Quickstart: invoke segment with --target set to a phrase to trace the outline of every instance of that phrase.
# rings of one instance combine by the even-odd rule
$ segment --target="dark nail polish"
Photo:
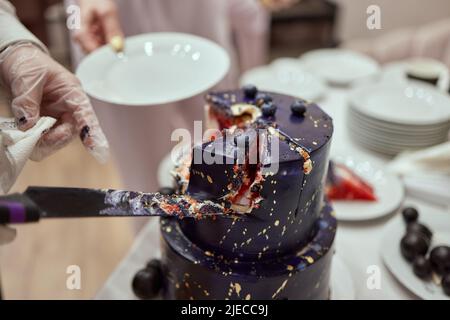
[[[27,123],[27,120],[25,116],[24,116],[20,118],[19,119],[18,121],[19,125],[22,125]]]
[[[80,135],[81,140],[84,141],[89,134],[90,129],[88,125],[84,126],[81,130]]]

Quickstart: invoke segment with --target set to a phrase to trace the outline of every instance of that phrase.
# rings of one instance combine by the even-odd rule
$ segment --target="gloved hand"
[[[123,36],[123,32],[120,25],[117,9],[115,2],[111,0],[80,0],[79,3],[81,11],[81,29],[74,33],[75,40],[79,43],[84,51],[88,53],[105,44],[113,42],[113,45],[119,38],[119,43]]]
[[[2,225],[0,225],[0,245],[3,245],[13,241],[16,236],[16,230],[6,226]]]
[[[6,48],[0,55],[0,78],[5,86],[10,89],[12,97],[12,111],[20,130],[26,130],[34,126],[40,116],[49,116],[57,119],[56,124],[46,133],[42,136],[32,154],[31,159],[39,161],[69,143],[75,135],[79,135],[83,143],[88,150],[98,161],[103,162],[107,160],[109,152],[108,143],[100,127],[96,116],[88,98],[83,91],[77,78],[38,47],[30,43],[16,43]]]

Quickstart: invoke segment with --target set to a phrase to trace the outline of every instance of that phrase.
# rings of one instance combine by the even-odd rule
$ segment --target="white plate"
[[[353,115],[349,115],[348,120],[349,124],[359,128],[365,132],[373,134],[377,136],[383,136],[400,140],[431,140],[441,138],[446,136],[449,130],[442,130],[438,132],[416,132],[413,130],[407,131],[403,131],[392,129],[378,127],[369,122],[366,122],[358,119]]]
[[[373,202],[361,201],[333,201],[332,204],[335,210],[337,219],[343,221],[358,221],[375,219],[392,213],[399,208],[404,198],[404,188],[402,183],[398,177],[382,170],[381,165],[371,160],[349,156],[338,156],[332,158],[337,163],[342,163],[370,184],[374,189],[377,201]]]
[[[407,135],[398,133],[394,133],[378,131],[372,129],[367,125],[360,124],[349,119],[348,126],[359,133],[360,132],[365,135],[384,141],[391,141],[403,144],[431,143],[438,141],[442,141],[447,138],[447,134],[417,136],[413,135],[408,137]]]
[[[90,96],[102,101],[114,104],[133,106],[146,106],[172,102],[191,97],[209,89],[221,80],[228,71],[230,63],[228,55],[225,50],[213,42],[190,34],[174,33],[150,33],[130,37],[125,40],[125,55],[121,57],[114,53],[109,46],[104,46],[87,56],[80,64],[77,70],[77,75],[80,79],[85,90]]]
[[[293,96],[311,101],[316,101],[322,97],[325,92],[326,87],[323,81],[316,76],[304,70],[297,59],[292,59],[284,58],[276,61],[270,65],[259,67],[248,71],[243,74],[240,81],[241,85],[252,84],[263,90],[270,91]]]
[[[362,54],[348,50],[338,49],[319,49],[304,54],[300,57],[302,63],[307,70],[316,74],[331,84],[342,85],[348,85],[354,82],[377,74],[380,68],[377,62],[371,58]]]
[[[409,136],[405,133],[400,133],[384,131],[373,128],[368,124],[358,122],[351,117],[349,117],[348,122],[348,126],[355,131],[362,134],[368,138],[374,138],[382,141],[379,142],[391,142],[389,141],[400,143],[398,144],[403,144],[422,145],[428,143],[441,142],[447,140],[447,131],[443,131],[439,133],[416,135],[412,134]]]
[[[411,81],[418,81],[416,80],[410,80],[407,76],[407,70],[410,64],[416,60],[414,59],[403,61],[398,61],[387,64],[383,66],[382,71],[382,81],[399,83],[400,84],[405,84]],[[441,74],[437,86],[441,91],[446,92],[448,91],[450,82],[450,77],[448,68],[442,63],[438,61],[434,60],[435,64],[440,66],[441,70]]]
[[[426,148],[422,146],[399,146],[390,144],[386,142],[381,143],[372,139],[372,140],[367,139],[358,134],[354,133],[352,136],[352,139],[364,147],[374,151],[393,156],[405,151],[415,151]]]
[[[361,146],[367,149],[376,153],[384,155],[389,157],[390,158],[398,154],[404,150],[392,150],[385,147],[384,148],[371,144],[366,143],[362,141],[357,140],[357,138],[354,138],[355,142],[359,144]]]
[[[433,141],[416,143],[408,142],[398,142],[398,141],[369,136],[365,136],[359,131],[350,128],[350,133],[360,135],[360,139],[365,142],[370,143],[377,144],[381,146],[385,145],[390,147],[402,149],[413,148],[426,148],[438,144],[445,143],[444,139]]]
[[[350,121],[348,124],[349,129],[355,133],[360,135],[365,138],[369,141],[375,141],[380,143],[384,143],[399,146],[427,146],[433,144],[445,142],[447,140],[447,136],[444,134],[436,136],[428,137],[413,137],[409,138],[404,136],[402,137],[392,134],[383,134],[380,132],[372,132],[365,127],[359,125]]]
[[[359,112],[349,103],[349,113],[356,119],[360,122],[368,123],[382,130],[390,130],[415,134],[422,135],[422,134],[439,133],[443,131],[448,131],[450,128],[450,121],[445,121],[441,123],[437,124],[425,125],[413,125],[401,124],[390,122],[385,121],[378,119],[373,118],[365,114]]]
[[[425,148],[420,147],[402,147],[402,148],[384,145],[381,146],[377,144],[371,142],[371,143],[361,140],[358,137],[354,137],[354,141],[356,142],[363,147],[367,149],[390,157],[395,156],[403,152],[409,151],[410,152],[417,151]]]
[[[392,273],[402,284],[416,295],[424,299],[450,299],[450,298],[443,293],[442,288],[436,285],[431,281],[424,281],[415,276],[412,270],[412,266],[402,256],[400,250],[400,241],[405,233],[405,225],[401,215],[399,215],[391,220],[384,230],[381,243],[380,252],[384,262],[388,268]],[[434,234],[433,235],[432,247],[438,244],[450,244],[450,219],[449,214],[429,208],[425,210],[419,210],[421,213],[419,220],[423,223],[430,227]]]
[[[369,117],[386,121],[397,124],[418,125],[444,124],[450,120],[450,98],[431,86],[417,83],[405,85],[380,83],[371,85],[362,86],[355,89],[349,94],[349,102],[356,111]]]

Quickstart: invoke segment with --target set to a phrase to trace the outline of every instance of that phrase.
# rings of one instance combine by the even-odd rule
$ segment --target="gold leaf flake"
[[[283,290],[284,290],[285,287],[288,281],[288,279],[286,279],[282,284],[272,296],[272,300],[273,299]]]

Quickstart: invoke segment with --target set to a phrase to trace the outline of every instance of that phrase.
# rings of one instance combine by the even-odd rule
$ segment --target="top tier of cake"
[[[317,221],[322,203],[323,185],[328,163],[328,151],[333,130],[332,119],[315,104],[284,95],[267,92],[258,92],[255,87],[247,89],[212,93],[207,95],[208,122],[222,131],[212,135],[210,140],[194,148],[189,174],[189,178],[184,187],[187,194],[214,200],[235,211],[247,213],[244,218],[220,218],[195,221],[186,218],[180,222],[183,232],[195,243],[209,252],[241,259],[268,258],[296,250],[307,243],[315,233]]]
[[[275,127],[279,131],[292,139],[295,143],[311,152],[318,150],[329,142],[333,132],[333,126],[331,117],[315,104],[289,96],[281,94],[266,92],[257,92],[254,98],[246,97],[243,89],[230,91],[214,92],[207,95],[206,99],[209,109],[209,122],[216,120],[220,129],[228,128],[237,122],[240,117],[243,121],[256,122],[262,124],[262,127]],[[280,159],[271,159],[275,161],[285,162],[300,159],[299,153],[286,147],[280,155]],[[272,116],[263,116],[263,104],[275,106],[274,112]],[[300,111],[296,113],[293,112],[291,107],[296,101],[305,106],[304,113]],[[255,106],[261,112],[246,109],[246,105]],[[290,145],[285,142],[281,147]]]

